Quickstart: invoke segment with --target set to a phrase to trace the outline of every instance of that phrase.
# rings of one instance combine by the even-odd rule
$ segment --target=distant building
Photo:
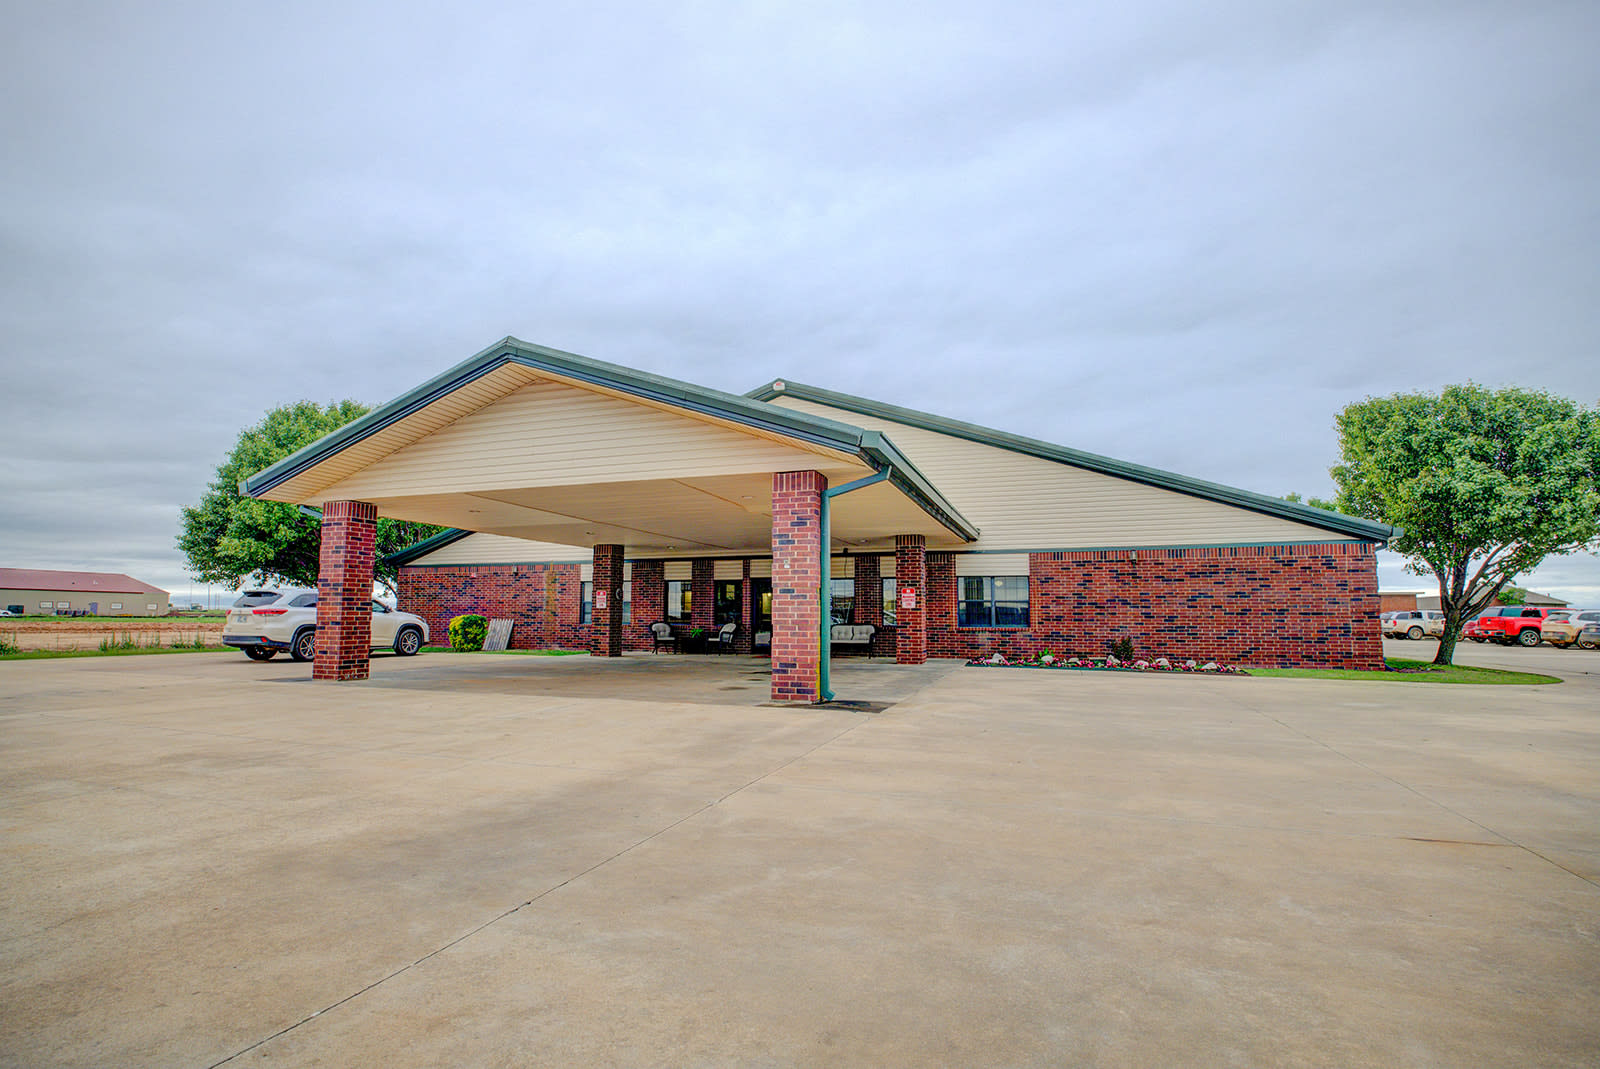
[[[170,593],[123,574],[0,567],[0,605],[16,615],[63,614],[82,614],[102,616],[135,616],[166,615],[170,606]]]
[[[1380,592],[1379,612],[1402,611],[1408,611],[1430,607],[1421,603],[1427,599],[1420,597],[1417,592]]]
[[[1530,591],[1526,593],[1525,604],[1529,606],[1564,608],[1569,606],[1569,602],[1549,595]],[[1437,610],[1441,609],[1441,600],[1438,594],[1417,596],[1415,608]],[[1491,604],[1496,606],[1504,604],[1497,598]],[[1389,607],[1385,603],[1385,610]]]

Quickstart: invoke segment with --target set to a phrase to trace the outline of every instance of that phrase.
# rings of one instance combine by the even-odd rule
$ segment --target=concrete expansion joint
[[[556,883],[528,899],[493,916],[453,939],[369,983],[346,996],[211,1064],[207,1069],[217,1069],[353,1001],[468,940],[558,891],[571,885],[716,807],[847,735],[866,721],[862,717],[813,746],[783,761],[774,767],[567,878]]]

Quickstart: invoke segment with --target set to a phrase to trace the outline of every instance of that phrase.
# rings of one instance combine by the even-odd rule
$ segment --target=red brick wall
[[[1047,647],[1058,652],[1101,655],[1113,639],[1127,634],[1139,656],[1215,657],[1241,664],[1372,668],[1381,663],[1375,559],[1370,545],[1336,544],[1032,554],[1029,629],[956,629],[955,557],[949,552],[926,552],[927,656],[969,658],[988,654],[1029,655]],[[514,648],[587,648],[590,630],[578,624],[581,589],[577,564],[525,565],[407,566],[400,571],[400,607],[428,619],[435,643],[446,644],[448,619],[467,611],[515,618]],[[812,490],[785,490],[783,537],[795,544],[794,557],[810,574],[796,576],[809,592],[800,595],[805,635],[816,635],[819,530],[808,529]],[[633,563],[632,623],[623,630],[623,649],[651,649],[647,625],[663,618],[663,569],[659,560]],[[874,622],[880,593],[865,557],[857,561],[856,621]],[[783,672],[814,680],[815,656],[807,651]],[[874,649],[883,656],[895,652],[896,629],[885,629]],[[781,599],[775,567],[774,630]]]
[[[1031,554],[1029,629],[959,629],[955,627],[955,575],[929,553],[929,654],[969,658],[988,654],[1029,655],[1043,648],[1082,655],[1103,655],[1116,637],[1129,636],[1139,657],[1215,658],[1246,665],[1375,668],[1382,662],[1375,558],[1370,544],[1334,543],[1169,550],[1119,550]]]
[[[694,559],[691,563],[691,627],[704,629],[707,634],[715,634],[715,562],[710,559]]]
[[[581,608],[581,572],[579,564],[500,564],[432,566],[403,566],[399,571],[398,608],[421,616],[429,623],[431,644],[448,645],[448,622],[456,616],[474,612],[489,618],[513,618],[511,647],[521,649],[567,648],[586,649],[590,643],[590,628],[579,623]]]
[[[371,634],[371,601],[374,571],[376,506],[365,502],[337,501],[326,502],[321,523],[317,614],[317,634],[312,679],[325,680],[355,680],[368,678]]]
[[[631,616],[632,624],[624,629],[624,649],[653,649],[653,641],[648,630],[651,624],[665,620],[664,564],[660,561],[637,561],[633,563],[631,582],[632,602]]]
[[[928,625],[930,604],[925,536],[919,535],[896,535],[897,620],[895,653],[898,664],[925,664],[929,650]],[[907,591],[914,591],[915,605],[908,608],[903,600]]]
[[[814,702],[820,698],[820,567],[822,495],[827,485],[826,478],[816,471],[774,473],[772,487],[772,539],[773,565],[771,695],[774,701]]]
[[[591,656],[621,656],[623,627],[621,623],[623,612],[622,588],[624,571],[623,546],[619,544],[596,545],[592,552],[593,596],[589,644]]]

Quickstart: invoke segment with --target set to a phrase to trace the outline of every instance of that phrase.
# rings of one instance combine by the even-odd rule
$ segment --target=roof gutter
[[[1066,447],[936,415],[781,379],[748,392],[745,396],[764,403],[785,396],[820,404],[846,412],[869,416],[1079,468],[1335,532],[1347,537],[1385,545],[1400,533],[1393,525],[1335,512]]]
[[[820,510],[820,548],[819,637],[820,645],[819,668],[819,700],[830,701],[835,697],[831,687],[831,502],[834,497],[886,481],[893,481],[893,469],[885,466],[872,475],[823,491]]]

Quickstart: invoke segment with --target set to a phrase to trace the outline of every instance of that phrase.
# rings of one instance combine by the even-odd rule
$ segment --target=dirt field
[[[52,650],[97,649],[103,639],[130,635],[138,645],[171,645],[179,638],[189,642],[197,635],[205,635],[209,644],[220,645],[223,617],[213,616],[122,620],[112,617],[97,618],[27,619],[0,619],[0,635],[24,650]]]

